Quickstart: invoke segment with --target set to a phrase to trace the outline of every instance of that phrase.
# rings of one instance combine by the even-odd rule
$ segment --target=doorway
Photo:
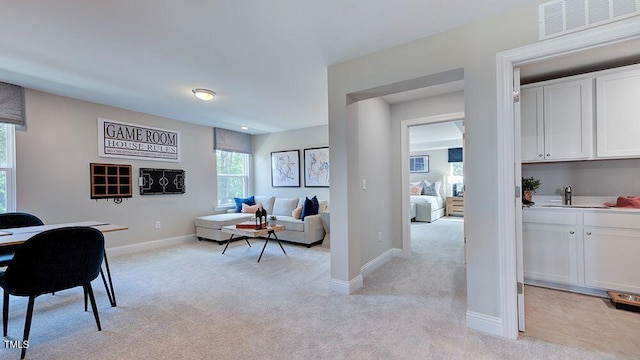
[[[520,156],[520,142],[515,139],[515,124],[513,108],[513,73],[514,67],[556,58],[569,54],[582,54],[591,49],[603,49],[607,46],[624,41],[640,39],[639,18],[632,18],[602,27],[588,30],[502,52],[497,54],[498,126],[498,187],[506,191],[498,195],[499,215],[502,220],[499,225],[498,234],[500,267],[501,311],[503,315],[502,328],[502,335],[514,339],[518,338],[518,292],[516,268],[522,260],[522,252],[516,257],[516,233],[517,229],[515,205],[519,204],[513,200],[516,196],[516,187],[520,185],[520,179],[515,176],[514,168],[522,165],[514,160]]]

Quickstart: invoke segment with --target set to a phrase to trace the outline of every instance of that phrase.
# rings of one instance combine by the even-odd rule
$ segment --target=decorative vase
[[[532,192],[530,191],[524,191],[524,199],[528,201],[532,201]]]

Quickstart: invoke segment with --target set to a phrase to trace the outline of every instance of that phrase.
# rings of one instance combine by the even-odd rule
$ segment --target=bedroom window
[[[249,154],[228,151],[216,150],[217,172],[217,187],[218,207],[225,207],[235,205],[234,197],[246,197],[248,193],[249,175]]]
[[[463,170],[463,162],[451,162],[450,165],[450,173],[448,181],[451,185],[451,191],[453,196],[462,196],[464,187],[463,188],[464,183]]]
[[[16,207],[15,188],[15,144],[14,140],[15,134],[15,130],[14,125],[6,124],[0,124],[0,213],[15,211]]]

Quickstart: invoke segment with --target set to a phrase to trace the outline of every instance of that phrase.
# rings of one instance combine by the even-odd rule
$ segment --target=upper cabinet
[[[593,150],[593,78],[579,80],[547,82],[538,86],[523,86],[521,108],[521,154],[523,162],[552,161],[583,160],[592,158]]]
[[[597,94],[596,103],[597,149],[596,156],[600,158],[623,157],[640,157],[640,70],[635,69],[596,77]]]

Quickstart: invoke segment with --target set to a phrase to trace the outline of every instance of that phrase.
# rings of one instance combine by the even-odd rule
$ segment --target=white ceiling
[[[463,144],[463,137],[464,129],[463,120],[453,121],[415,126],[409,127],[409,143],[411,152],[431,150],[444,149],[455,147],[461,147]]]
[[[366,0],[295,0],[185,1],[139,0],[88,1],[72,0],[44,1],[1,1],[0,22],[0,80],[51,93],[195,123],[238,130],[241,125],[250,126],[249,133],[273,132],[324,124],[328,121],[327,96],[327,66],[427,36],[530,3],[532,0]],[[209,88],[220,94],[216,101],[206,103],[196,100],[189,91],[195,87]]]

